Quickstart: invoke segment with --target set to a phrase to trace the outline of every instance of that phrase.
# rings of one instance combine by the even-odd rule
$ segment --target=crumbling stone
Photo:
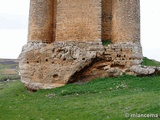
[[[20,60],[20,64],[19,62],[22,77],[22,81],[27,87],[35,90],[40,89],[47,89],[62,86],[69,83],[80,81],[86,82],[95,78],[110,76],[117,76],[122,74],[125,70],[129,68],[129,66],[135,65],[139,65],[141,61],[140,53],[133,61],[129,57],[134,55],[131,55],[136,53],[132,52],[137,45],[133,43],[128,43],[112,44],[109,46],[104,46],[99,42],[88,42],[68,41],[66,42],[55,42],[52,44],[40,43],[30,42],[24,46],[21,55],[19,56]],[[136,73],[138,71],[132,70]]]
[[[140,66],[143,56],[140,41],[140,19],[139,0],[95,0],[69,0],[30,0],[30,10],[29,27],[28,42],[22,49],[19,59],[20,59],[19,66],[21,74],[21,80],[29,90],[35,91],[39,89],[49,89],[62,86],[69,83],[80,83],[89,81],[97,78],[109,76],[118,76],[124,73],[136,75],[145,75],[152,74],[159,71],[159,68],[144,67]],[[103,47],[102,42],[106,39],[110,39],[112,44]]]
[[[155,73],[155,69],[150,67],[143,67],[139,65],[137,66],[133,66],[130,68],[130,72],[131,71],[137,74],[138,75],[150,75]]]
[[[123,73],[121,69],[116,67],[112,68],[111,67],[108,71],[107,69],[108,75],[109,77],[113,77],[122,75]]]
[[[160,67],[156,67],[156,73],[159,74],[160,74]]]

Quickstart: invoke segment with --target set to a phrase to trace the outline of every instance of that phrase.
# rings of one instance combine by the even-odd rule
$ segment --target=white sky
[[[29,5],[29,1],[31,0],[0,0],[0,58],[17,58],[21,51],[22,46],[26,44],[27,42],[28,23]],[[141,2],[141,41],[143,49],[143,55],[149,58],[159,60],[160,62],[160,6],[160,0],[140,0]]]

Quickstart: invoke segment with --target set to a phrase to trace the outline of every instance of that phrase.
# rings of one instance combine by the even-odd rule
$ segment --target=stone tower
[[[27,44],[23,48],[20,57],[20,62],[21,80],[28,88],[33,90],[54,88],[62,86],[68,83],[79,82],[85,82],[96,78],[108,76],[117,76],[123,73],[132,74],[136,75],[136,72],[132,68],[141,64],[142,58],[142,51],[140,41],[140,0],[30,0],[30,8],[29,25],[28,40]],[[111,43],[106,45],[102,43]]]

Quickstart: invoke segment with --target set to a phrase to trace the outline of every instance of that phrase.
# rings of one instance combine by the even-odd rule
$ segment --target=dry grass
[[[1,74],[12,75],[17,75],[18,74],[16,70],[14,69],[4,68],[6,69],[1,70]]]

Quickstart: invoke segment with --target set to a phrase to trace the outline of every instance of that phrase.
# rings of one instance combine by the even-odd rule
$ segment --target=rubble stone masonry
[[[139,0],[30,0],[30,9],[29,26],[28,43],[23,48],[19,57],[20,61],[19,64],[21,75],[21,80],[27,88],[33,90],[44,89],[48,89],[62,86],[69,83],[78,82],[86,82],[97,78],[109,76],[118,76],[123,74],[123,73],[135,75],[144,74],[142,75],[151,74],[156,70],[151,68],[145,69],[141,67],[142,58],[143,58],[141,45],[140,42],[140,6]],[[111,44],[103,45],[104,40],[111,40]]]

